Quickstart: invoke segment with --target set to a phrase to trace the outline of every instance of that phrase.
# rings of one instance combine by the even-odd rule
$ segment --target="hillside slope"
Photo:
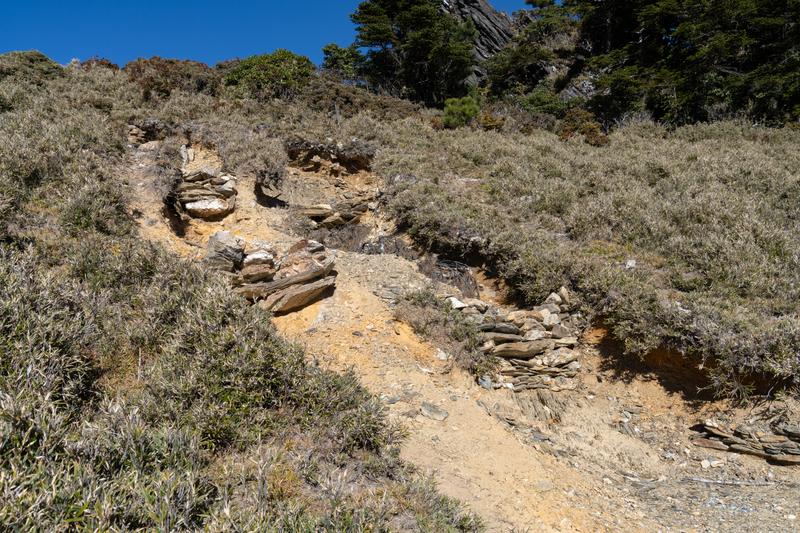
[[[184,61],[142,60],[124,72],[93,63],[60,67],[36,52],[0,55],[0,521],[7,529],[57,529],[67,523],[88,529],[415,531],[753,530],[784,531],[795,525],[798,446],[796,380],[800,342],[797,325],[799,132],[727,122],[668,131],[649,122],[631,124],[611,134],[608,146],[595,147],[539,130],[522,135],[510,121],[497,131],[435,129],[436,112],[315,77],[291,99],[251,99],[227,89],[220,71]],[[320,280],[330,284],[312,297],[302,291]],[[291,308],[271,314],[264,308],[293,299]]]

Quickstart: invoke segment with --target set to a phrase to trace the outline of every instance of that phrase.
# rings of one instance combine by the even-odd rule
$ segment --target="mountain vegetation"
[[[800,120],[800,4],[796,1],[735,0],[731,2],[664,0],[621,2],[610,0],[567,0],[557,3],[546,0],[530,0],[531,9],[518,19],[521,27],[510,44],[481,65],[489,73],[482,84],[495,101],[514,99],[524,107],[559,118],[571,107],[582,106],[593,113],[607,128],[627,116],[645,113],[659,121],[675,125],[741,117],[772,125]],[[357,71],[376,88],[433,105],[442,105],[447,98],[464,96],[464,83],[477,59],[469,51],[469,41],[475,37],[468,24],[442,12],[437,1],[396,2],[369,0],[362,2],[353,16],[359,32],[354,46],[367,52]],[[591,87],[586,95],[563,91],[577,80],[587,81]]]
[[[149,122],[168,132],[157,155],[165,184],[173,177],[169,162],[180,158],[178,136],[195,136],[215,146],[227,170],[261,178],[282,175],[286,165],[285,140],[299,132],[311,139],[360,140],[376,148],[371,171],[381,180],[380,209],[421,250],[481,267],[500,282],[514,302],[530,308],[563,286],[588,322],[608,329],[624,348],[615,357],[634,360],[659,350],[708,376],[709,392],[744,401],[756,394],[797,396],[800,379],[800,51],[799,0],[672,0],[532,2],[509,46],[478,66],[473,50],[474,26],[443,13],[435,0],[363,0],[352,16],[358,34],[352,46],[328,45],[321,70],[305,57],[283,50],[215,65],[157,57],[133,61],[121,69],[101,57],[62,67],[36,51],[0,54],[0,530],[478,531],[482,522],[398,456],[404,430],[389,422],[382,404],[352,373],[325,371],[277,333],[267,312],[231,294],[225,279],[140,238],[124,174],[127,125]],[[437,301],[420,294],[404,310],[422,329],[440,327],[467,366],[482,366],[471,358],[479,342],[447,309],[423,312]]]
[[[192,123],[211,136],[225,131],[225,164],[242,172],[266,172],[283,164],[273,138],[266,138],[256,126],[269,125],[278,135],[288,127],[333,130],[326,116],[287,99],[264,105],[261,75],[276,64],[261,57],[217,70],[200,64],[156,58],[136,61],[121,71],[103,60],[61,67],[36,51],[0,54],[0,277],[0,529],[11,531],[63,530],[354,531],[412,529],[473,532],[481,523],[457,503],[438,494],[432,484],[399,459],[397,445],[404,431],[387,421],[383,405],[360,385],[354,374],[323,371],[306,358],[301,348],[279,337],[266,312],[231,293],[225,279],[140,238],[124,177],[126,123],[149,119],[167,129]],[[253,92],[224,91],[224,80],[242,80]],[[164,161],[179,159],[177,145],[167,143]],[[290,75],[297,71],[295,57],[281,54],[272,59],[288,59]],[[169,180],[168,163],[160,172]]]

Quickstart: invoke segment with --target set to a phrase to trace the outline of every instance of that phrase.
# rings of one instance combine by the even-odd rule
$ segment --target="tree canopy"
[[[569,0],[566,4],[579,17],[581,38],[591,59],[590,66],[599,73],[598,84],[601,91],[592,104],[597,113],[608,118],[632,110],[643,109],[652,113],[655,118],[675,123],[712,120],[742,114],[766,122],[782,122],[800,117],[800,0]]]
[[[394,95],[410,97],[430,105],[441,105],[447,97],[463,95],[466,91],[465,83],[471,72],[475,62],[472,43],[475,30],[470,24],[462,23],[441,11],[439,2],[435,0],[363,0],[351,17],[356,26],[357,35],[355,45],[366,50],[363,72],[370,83]]]
[[[560,116],[574,105],[584,105],[607,125],[631,113],[646,112],[665,123],[680,124],[744,116],[765,124],[779,124],[800,119],[800,0],[538,0],[527,0],[531,8],[521,20],[528,21],[507,47],[485,62],[489,93],[496,98],[522,98],[523,107]],[[444,13],[440,0],[363,0],[351,17],[357,28],[357,39],[351,48],[326,47],[325,69],[350,76],[357,71],[372,87],[439,107],[446,99],[466,95],[466,82],[473,70],[475,28]],[[558,103],[569,98],[571,104]]]

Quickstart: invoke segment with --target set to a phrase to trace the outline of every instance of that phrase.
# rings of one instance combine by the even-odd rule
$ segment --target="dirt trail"
[[[695,408],[678,393],[668,391],[655,380],[640,376],[626,382],[603,368],[604,358],[589,344],[583,350],[583,388],[571,394],[561,423],[524,424],[514,420],[512,393],[508,390],[488,391],[476,385],[471,377],[437,358],[437,349],[394,318],[390,305],[375,294],[390,288],[412,290],[430,284],[414,262],[391,255],[366,255],[341,251],[337,252],[337,287],[332,296],[295,313],[273,319],[277,328],[326,367],[339,370],[352,368],[369,389],[385,400],[390,417],[409,429],[402,456],[434,476],[441,491],[465,502],[486,520],[489,531],[721,531],[740,530],[785,531],[795,529],[800,507],[796,493],[800,476],[792,470],[770,467],[759,459],[694,448],[688,442],[687,427],[723,405],[705,403],[702,409]],[[186,258],[200,258],[210,235],[225,228],[246,239],[269,241],[283,251],[299,238],[288,230],[288,210],[263,208],[255,199],[253,178],[239,179],[236,211],[220,222],[191,221],[181,239],[174,234],[162,210],[161,192],[154,185],[153,153],[142,149],[132,152],[128,179],[142,237],[161,243]],[[445,421],[434,421],[419,413],[422,401],[435,404],[449,413]],[[735,475],[751,484],[721,485],[701,481]],[[487,413],[487,406],[506,407],[511,424]],[[716,460],[714,468],[702,468],[701,457]],[[294,179],[318,179],[295,172]]]

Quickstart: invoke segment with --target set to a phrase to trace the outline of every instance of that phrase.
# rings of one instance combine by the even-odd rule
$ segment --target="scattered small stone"
[[[551,333],[554,338],[559,339],[568,337],[573,333],[569,329],[562,324],[557,324],[552,327]]]
[[[439,421],[443,421],[448,418],[449,414],[446,410],[442,409],[435,405],[431,403],[427,402],[422,402],[420,410],[424,416],[433,420]]]
[[[454,297],[449,297],[448,299],[447,297],[447,302],[451,305],[452,309],[457,310],[461,310],[467,308],[468,306],[463,302]]]
[[[545,301],[546,304],[550,304],[561,305],[563,302],[562,297],[555,293],[551,293],[547,298]]]

